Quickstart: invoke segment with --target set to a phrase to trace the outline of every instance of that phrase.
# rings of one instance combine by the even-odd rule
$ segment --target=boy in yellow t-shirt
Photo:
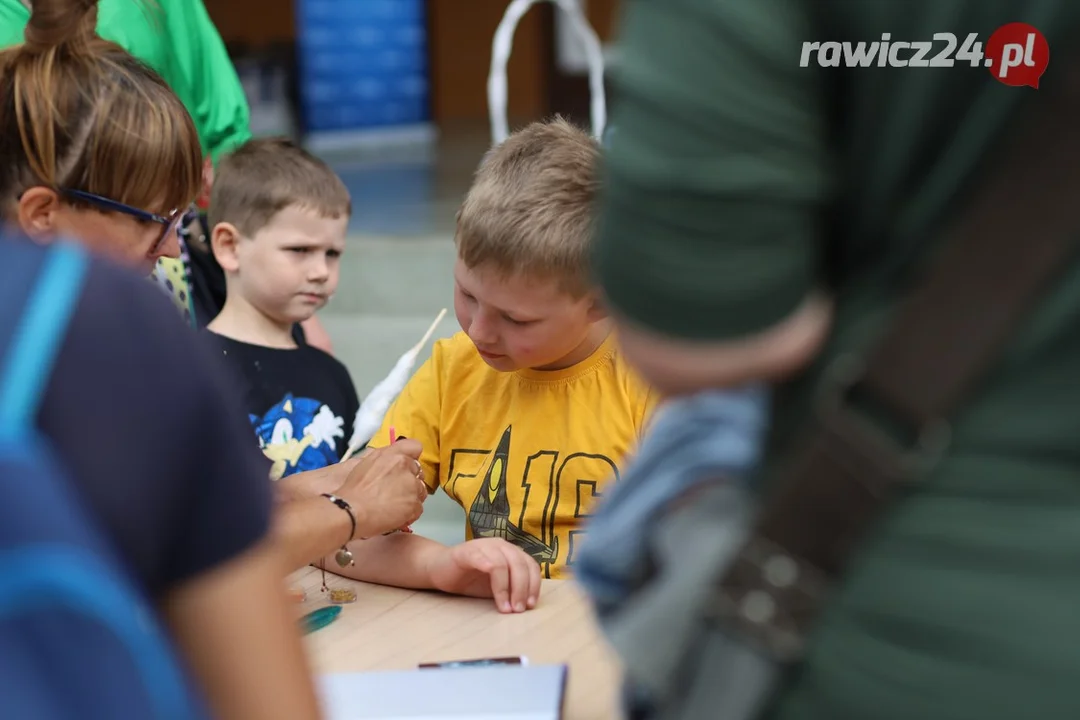
[[[466,510],[468,538],[500,538],[521,549],[539,563],[543,577],[561,578],[573,569],[575,554],[586,532],[584,523],[608,483],[617,481],[623,460],[637,443],[655,402],[655,396],[628,368],[617,349],[610,326],[589,277],[588,260],[593,233],[593,206],[599,183],[599,147],[590,136],[561,119],[527,126],[487,154],[459,213],[456,232],[455,311],[463,332],[435,344],[431,358],[418,370],[389,411],[382,428],[369,443],[374,447],[388,444],[390,428],[423,444],[423,474],[432,493],[440,487]]]

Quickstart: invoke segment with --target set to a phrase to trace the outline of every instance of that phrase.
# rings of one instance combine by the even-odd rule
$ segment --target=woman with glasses
[[[251,138],[249,108],[242,86],[220,36],[201,0],[100,0],[96,24],[97,34],[114,42],[155,70],[182,102],[192,117],[205,158],[204,175],[207,186],[212,179],[214,163],[224,154]],[[162,256],[153,269],[152,278],[167,291],[189,324],[200,327],[212,320],[223,306],[225,296],[224,275],[201,237],[205,233],[200,211],[193,205],[187,206],[188,213],[179,226],[178,257]],[[24,30],[30,14],[31,0],[0,0],[0,49],[22,43]],[[315,315],[294,329],[296,340],[332,353],[331,339]]]
[[[7,222],[16,224],[31,237],[44,241],[61,234],[75,237],[92,250],[147,273],[159,258],[180,256],[176,227],[201,187],[203,162],[199,138],[189,114],[162,78],[120,48],[93,35],[97,4],[91,0],[35,1],[31,23],[39,18],[41,31],[28,24],[25,44],[1,52],[3,67],[0,79],[0,211]],[[75,11],[82,15],[78,29],[66,25]]]
[[[182,332],[162,300],[132,291],[132,281],[113,268],[87,275],[71,327],[63,343],[35,422],[69,473],[76,498],[94,516],[138,588],[154,602],[217,718],[317,718],[317,702],[285,595],[280,559],[269,529],[272,514],[263,460],[228,401],[229,387],[216,378],[212,356]],[[0,53],[0,224],[45,244],[64,235],[123,264],[147,272],[159,258],[179,255],[175,227],[201,185],[202,153],[194,124],[182,104],[158,75],[117,46],[94,35],[96,0],[34,0],[24,44]],[[21,314],[21,307],[4,307],[0,311]],[[3,281],[5,291],[19,283]]]

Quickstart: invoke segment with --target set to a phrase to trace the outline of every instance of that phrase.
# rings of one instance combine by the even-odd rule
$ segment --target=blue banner
[[[300,88],[303,105],[304,129],[308,133],[390,128],[426,123],[430,120],[426,21],[424,0],[297,0],[297,38]]]

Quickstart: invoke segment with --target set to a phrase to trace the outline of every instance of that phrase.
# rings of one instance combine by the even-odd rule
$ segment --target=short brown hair
[[[28,189],[39,186],[92,193],[145,210],[164,214],[191,204],[201,186],[202,150],[194,122],[180,100],[157,73],[115,44],[96,36],[97,0],[34,0],[24,34],[25,42],[0,52],[0,213],[9,216],[18,197]]]
[[[592,287],[587,263],[593,234],[593,211],[599,185],[599,145],[588,133],[557,116],[551,121],[531,123],[488,152],[480,166],[457,217],[455,243],[462,262],[470,269],[485,264],[507,275],[520,275],[556,279],[563,290],[579,298]]]
[[[296,206],[312,210],[327,218],[337,218],[351,215],[351,200],[347,189],[337,174],[323,161],[286,138],[259,138],[246,142],[220,161],[213,181],[208,218],[211,227],[221,222],[232,223],[244,236],[251,237],[268,225],[276,214],[287,207]]]

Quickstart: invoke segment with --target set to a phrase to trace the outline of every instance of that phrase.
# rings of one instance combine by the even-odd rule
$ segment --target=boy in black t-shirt
[[[346,367],[322,350],[295,342],[293,326],[308,319],[330,299],[336,289],[351,203],[347,188],[329,166],[285,139],[254,139],[220,161],[212,193],[210,215],[212,249],[226,276],[226,301],[219,315],[206,327],[244,386],[248,414],[263,453],[273,462],[271,475],[275,479],[337,463],[350,443],[359,400]]]

